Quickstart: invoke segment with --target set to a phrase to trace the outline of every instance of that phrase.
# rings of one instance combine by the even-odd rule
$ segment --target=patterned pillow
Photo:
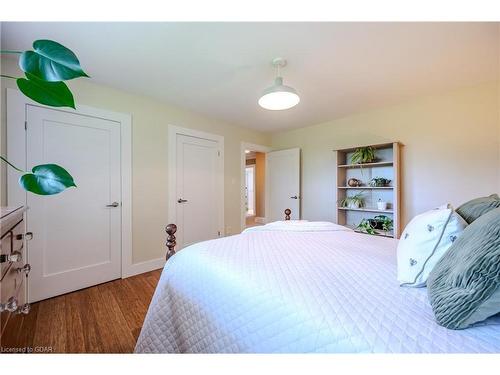
[[[428,295],[438,323],[443,326],[452,329],[462,329],[487,318],[500,312],[500,207],[483,215],[466,228],[460,237],[433,269],[428,280]]]
[[[418,287],[425,286],[427,279],[434,266],[463,231],[467,224],[453,209],[450,205],[445,205],[416,216],[408,224],[404,230],[400,239],[397,250],[398,274],[398,280],[401,286],[405,286]]]
[[[471,223],[482,215],[496,208],[500,207],[500,198],[497,194],[493,194],[487,197],[482,197],[474,199],[463,204],[457,208],[456,212],[462,216],[469,224]]]

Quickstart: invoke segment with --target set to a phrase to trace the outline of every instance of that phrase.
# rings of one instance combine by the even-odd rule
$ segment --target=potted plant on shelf
[[[372,226],[369,220],[367,219],[362,219],[362,220],[358,225],[356,228],[358,230],[364,233],[370,234],[373,235],[378,234]]]
[[[3,78],[15,80],[20,91],[27,97],[40,104],[52,107],[67,107],[75,109],[74,97],[64,81],[82,77],[89,77],[83,70],[76,55],[70,50],[59,43],[49,40],[36,40],[33,44],[33,50],[25,51],[0,50],[1,54],[14,54],[19,55],[19,66],[24,73],[26,77],[14,77],[7,75],[0,75]],[[40,195],[52,195],[57,194],[70,187],[76,187],[73,178],[67,170],[57,164],[46,164],[34,166],[31,171],[25,171],[15,166],[4,157],[0,155],[0,159],[14,169],[22,174],[19,179],[19,185],[25,190]]]
[[[360,222],[356,228],[357,229],[362,232],[373,235],[380,234],[377,230],[380,230],[386,232],[390,232],[393,228],[393,220],[388,217],[384,215],[378,215],[371,219],[364,219]]]
[[[374,177],[376,178],[372,178],[369,182],[369,186],[372,187],[385,187],[390,185],[391,180],[381,177]]]
[[[340,207],[351,208],[359,208],[363,207],[364,203],[364,198],[362,193],[359,193],[352,196],[347,196],[340,200],[339,203]]]
[[[369,146],[365,147],[363,147],[357,148],[354,152],[351,157],[351,163],[354,164],[361,164],[374,162],[376,159],[375,153],[376,151],[373,147]]]
[[[393,228],[393,220],[388,217],[389,216],[383,215],[378,215],[373,218],[374,219],[369,219],[369,220],[371,224],[374,229],[378,229],[387,232],[391,231]]]

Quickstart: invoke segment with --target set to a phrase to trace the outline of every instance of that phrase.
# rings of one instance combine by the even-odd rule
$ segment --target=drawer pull
[[[0,312],[7,311],[11,312],[15,312],[18,308],[18,302],[16,298],[11,296],[5,304],[1,303],[0,304]]]
[[[31,270],[31,268],[30,264],[27,263],[22,267],[17,268],[17,272],[20,273],[25,273],[26,277],[28,275]]]
[[[22,255],[20,252],[16,251],[15,251],[10,254],[2,254],[0,258],[0,263],[9,262],[18,262],[22,260]]]
[[[31,232],[27,232],[23,235],[24,234],[20,234],[16,235],[16,240],[23,240],[24,237],[27,241],[34,239],[33,238],[33,233]]]

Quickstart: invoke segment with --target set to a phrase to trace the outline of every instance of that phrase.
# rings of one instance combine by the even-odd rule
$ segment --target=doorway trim
[[[167,218],[169,223],[177,224],[176,199],[176,183],[177,135],[181,135],[214,141],[218,143],[220,153],[219,170],[221,171],[218,182],[220,187],[218,191],[219,204],[218,209],[218,219],[221,236],[225,235],[224,200],[225,167],[224,160],[224,138],[223,136],[197,130],[177,126],[169,124],[168,129],[168,210]],[[176,250],[180,250],[182,245],[180,243]]]
[[[120,113],[78,104],[76,110],[65,108],[56,108],[42,105],[27,98],[18,89],[7,88],[7,156],[14,165],[18,165],[26,169],[26,133],[25,129],[26,123],[27,106],[34,106],[47,109],[103,119],[116,122],[120,125],[121,176],[121,277],[125,278],[143,272],[144,265],[140,263],[133,264],[132,231],[132,118],[130,114]],[[7,195],[8,205],[26,205],[27,193],[20,189],[17,184],[19,174],[8,167],[7,172]]]
[[[245,175],[246,161],[245,150],[258,151],[256,152],[268,153],[274,150],[270,147],[251,143],[247,142],[241,142],[240,153],[240,172],[241,170],[240,179],[240,232],[244,230],[246,226],[245,194]],[[267,208],[267,201],[268,197],[266,193],[265,200],[265,205]],[[267,168],[266,170],[266,191],[267,189]]]

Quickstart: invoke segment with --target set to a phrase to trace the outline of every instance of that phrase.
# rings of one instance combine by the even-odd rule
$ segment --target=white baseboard
[[[164,267],[165,263],[165,258],[159,258],[146,261],[133,264],[123,273],[122,278],[125,278],[140,274],[159,269]]]
[[[255,217],[255,223],[264,224],[268,223],[267,222],[266,218],[264,217]]]

